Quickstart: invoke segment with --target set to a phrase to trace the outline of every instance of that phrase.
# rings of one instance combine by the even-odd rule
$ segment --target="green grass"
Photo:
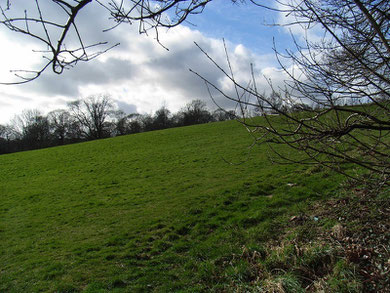
[[[0,292],[36,292],[41,291],[84,292],[173,292],[232,291],[252,283],[257,277],[249,261],[241,258],[243,247],[251,247],[260,251],[263,243],[278,237],[288,218],[301,212],[310,201],[331,197],[336,193],[342,178],[335,174],[294,165],[272,165],[267,159],[267,146],[254,147],[250,153],[248,147],[252,142],[246,130],[235,122],[222,122],[139,134],[79,144],[0,156]],[[287,274],[278,277],[291,288],[298,286],[296,277]],[[235,163],[245,162],[237,165],[228,164],[225,160]]]

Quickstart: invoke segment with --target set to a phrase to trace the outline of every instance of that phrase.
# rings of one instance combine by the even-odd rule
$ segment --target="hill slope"
[[[121,291],[164,291],[181,290],[186,291],[219,290],[237,282],[245,282],[245,265],[234,261],[234,256],[242,253],[242,247],[258,247],[262,241],[278,236],[280,223],[304,208],[308,199],[326,198],[335,192],[341,177],[315,169],[307,170],[300,166],[271,165],[267,158],[265,147],[254,147],[248,156],[248,147],[252,141],[245,129],[235,122],[222,122],[139,134],[79,144],[0,156],[0,291],[85,291],[90,292]],[[227,164],[225,160],[235,163],[246,161],[238,165]]]

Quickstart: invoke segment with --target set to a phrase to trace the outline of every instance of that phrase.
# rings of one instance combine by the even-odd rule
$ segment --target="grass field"
[[[233,291],[252,285],[256,277],[250,259],[243,257],[247,251],[264,252],[265,243],[278,238],[287,220],[304,210],[309,202],[328,198],[336,194],[342,178],[325,170],[292,165],[272,165],[267,159],[267,147],[254,147],[248,156],[248,147],[252,141],[245,129],[237,123],[231,121],[138,134],[60,147],[0,156],[0,292],[79,292],[172,292]],[[272,257],[262,260],[263,266],[272,271]],[[292,288],[296,287],[294,273],[287,273],[283,276],[290,279]],[[244,164],[229,164],[225,161]]]

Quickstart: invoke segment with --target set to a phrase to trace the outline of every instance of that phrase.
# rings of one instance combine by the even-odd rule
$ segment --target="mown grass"
[[[0,156],[0,292],[36,292],[40,291],[79,292],[173,292],[232,291],[249,286],[259,277],[250,262],[243,257],[243,247],[261,252],[266,242],[279,237],[290,216],[299,214],[311,201],[330,197],[336,194],[342,178],[328,171],[293,165],[272,165],[267,158],[267,146],[257,146],[249,151],[248,147],[252,141],[245,129],[235,122],[222,122],[139,134],[79,144]],[[303,286],[294,274],[280,275],[291,288]],[[268,260],[260,260],[272,271],[272,257]],[[244,164],[229,164],[225,161]]]

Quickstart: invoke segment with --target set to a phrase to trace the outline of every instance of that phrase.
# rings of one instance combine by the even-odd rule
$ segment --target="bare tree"
[[[0,138],[1,138],[8,141],[14,139],[15,139],[13,127],[9,125],[0,125]]]
[[[38,110],[27,110],[23,111],[21,115],[15,116],[12,122],[13,130],[13,136],[21,141],[23,149],[36,149],[45,147],[49,146],[50,142],[50,131],[49,122],[46,116],[45,116]]]
[[[88,45],[84,44],[83,36],[81,36],[76,23],[76,18],[81,10],[93,0],[67,1],[59,1],[57,0],[47,1],[43,4],[37,0],[33,1],[36,7],[31,8],[29,4],[24,7],[19,5],[19,10],[13,8],[14,1],[7,0],[5,4],[0,5],[1,14],[0,23],[4,25],[10,30],[30,37],[42,44],[45,49],[40,51],[46,61],[41,68],[34,70],[15,70],[15,75],[21,79],[15,82],[9,82],[9,84],[28,82],[37,78],[50,66],[53,72],[60,74],[66,69],[71,67],[80,61],[87,61],[92,59],[111,48],[111,47],[96,51],[92,51],[95,47],[105,45],[105,42],[97,43]],[[59,20],[53,20],[53,15],[46,9],[51,5],[56,5],[56,14],[64,16]],[[78,40],[77,45],[71,45],[74,38]]]
[[[390,81],[390,6],[387,0],[289,0],[268,2],[248,0],[259,9],[271,9],[285,14],[289,23],[280,25],[299,26],[305,39],[293,36],[292,40],[296,46],[296,50],[283,53],[275,48],[277,58],[288,79],[284,87],[278,89],[271,83],[272,94],[263,94],[258,90],[256,73],[252,70],[252,79],[249,85],[238,83],[227,55],[228,71],[218,64],[204,51],[205,55],[230,81],[235,89],[235,95],[231,95],[198,74],[212,91],[240,104],[242,121],[256,138],[256,143],[269,143],[277,158],[283,161],[295,161],[290,157],[274,148],[272,144],[283,144],[301,152],[304,156],[300,163],[318,163],[340,171],[351,177],[356,175],[344,171],[343,165],[351,163],[371,172],[383,183],[387,183],[390,175],[389,143]],[[22,77],[25,82],[38,76],[51,64],[54,72],[61,73],[63,69],[94,56],[87,52],[90,47],[82,45],[83,36],[77,35],[80,44],[77,49],[67,50],[66,43],[71,27],[77,32],[76,19],[80,10],[84,9],[93,0],[64,1],[50,0],[69,16],[63,24],[50,22],[41,8],[39,0],[35,0],[36,16],[30,16],[28,11],[18,17],[10,14],[12,1],[8,0],[6,5],[1,7],[2,13],[1,23],[10,29],[37,39],[49,47],[48,64],[41,70],[35,71],[33,77]],[[106,9],[116,25],[138,22],[141,34],[155,29],[158,38],[158,27],[173,27],[183,22],[192,14],[201,13],[210,0],[145,0],[135,1],[95,0]],[[259,109],[264,115],[265,123],[256,123],[247,116],[251,109]],[[310,31],[314,27],[324,32],[321,40],[310,39]],[[60,31],[60,38],[52,39],[48,27]],[[40,32],[32,31],[32,23],[39,24]],[[269,113],[278,114],[278,119],[269,118]],[[297,109],[296,104],[311,106]]]
[[[287,77],[284,88],[276,88],[270,81],[271,95],[261,94],[257,88],[256,73],[252,71],[252,79],[249,84],[240,84],[235,77],[228,55],[226,55],[229,71],[226,71],[205,52],[205,56],[229,79],[235,89],[236,96],[229,95],[216,85],[199,75],[206,83],[210,89],[230,100],[237,102],[243,108],[260,108],[265,118],[260,124],[246,115],[240,120],[253,135],[257,144],[268,143],[274,154],[273,159],[280,162],[289,162],[309,164],[320,164],[336,170],[351,178],[363,178],[358,176],[365,170],[370,172],[370,176],[364,173],[364,179],[372,179],[381,184],[389,184],[390,168],[390,106],[389,102],[390,94],[390,6],[388,1],[333,0],[311,1],[290,1],[280,2],[277,10],[289,16],[290,21],[287,25],[299,26],[306,37],[302,40],[293,36],[296,50],[283,53],[274,48],[280,65]],[[302,153],[302,159],[295,160],[285,152],[280,151],[274,144],[286,145]],[[310,29],[314,26],[322,30],[323,36],[319,41],[310,39]],[[352,171],[344,168],[345,163],[360,167]],[[277,114],[277,118],[268,115]]]
[[[116,135],[124,135],[128,134],[128,118],[127,114],[123,111],[121,110],[117,110],[119,111],[115,111],[114,114],[116,120],[115,127]]]
[[[116,124],[116,135],[125,135],[129,134],[138,133],[142,131],[143,130],[142,115],[137,113],[127,114],[121,110],[115,112]]]
[[[168,28],[176,26],[185,21],[190,14],[201,13],[206,5],[212,0],[156,0],[152,1],[146,0],[130,0],[126,1],[106,0],[50,0],[46,1],[34,0],[21,4],[12,0],[8,0],[0,6],[0,23],[10,30],[27,36],[39,42],[44,49],[40,51],[46,61],[41,68],[30,70],[14,70],[15,75],[20,79],[15,82],[7,82],[13,84],[29,82],[39,77],[47,68],[51,68],[54,73],[61,74],[64,70],[75,66],[78,62],[90,60],[120,44],[107,44],[107,42],[101,42],[90,44],[85,43],[85,37],[77,25],[80,12],[93,2],[97,3],[107,11],[107,18],[113,21],[112,27],[107,27],[105,31],[109,31],[124,23],[131,24],[135,22],[139,22],[139,33],[146,33],[153,29],[159,42],[157,27],[164,27]]]
[[[20,150],[19,141],[19,137],[15,135],[14,128],[10,125],[0,125],[0,154],[9,153],[14,152]]]
[[[81,137],[80,128],[78,122],[71,116],[69,112],[61,109],[52,111],[48,114],[48,118],[50,125],[50,127],[54,142],[56,144],[62,145],[68,142],[73,142],[79,140]]]
[[[219,108],[220,109],[215,110],[212,114],[213,116],[216,121],[221,121],[232,120],[236,119],[236,115],[234,110],[227,110]]]
[[[77,100],[73,102],[69,103],[69,110],[74,119],[78,122],[80,126],[80,130],[83,136],[88,139],[97,139],[104,138],[110,136],[111,129],[111,125],[107,124],[109,118],[113,113],[113,107],[111,102],[108,96],[101,95],[103,96],[91,96],[83,100]]]

